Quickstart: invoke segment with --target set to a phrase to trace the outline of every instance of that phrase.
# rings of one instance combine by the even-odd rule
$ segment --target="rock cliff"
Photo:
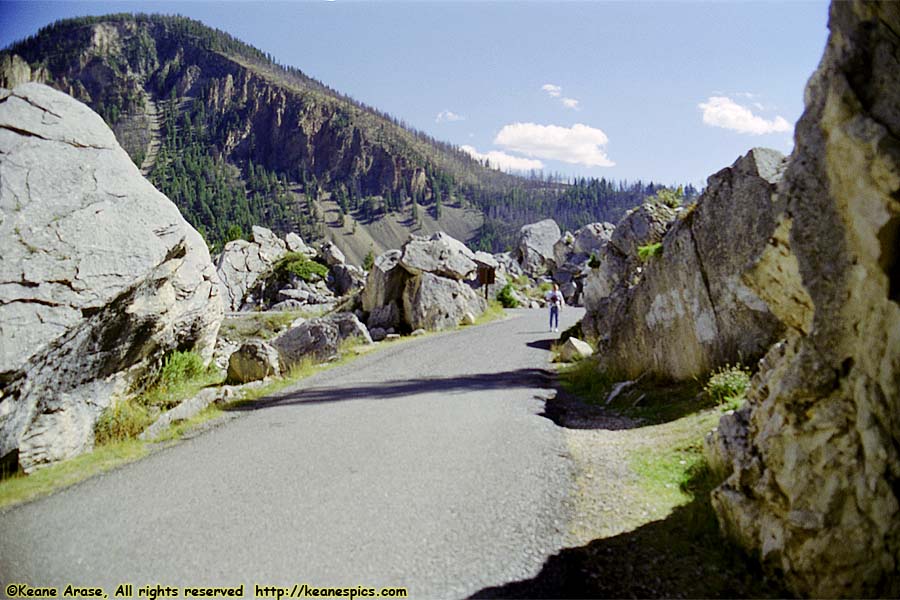
[[[744,279],[769,305],[788,330],[787,338],[769,351],[750,387],[748,408],[725,418],[709,445],[714,461],[729,476],[712,498],[722,524],[732,537],[761,557],[765,565],[783,573],[795,593],[817,597],[895,597],[900,595],[900,302],[900,42],[900,3],[834,2],[830,10],[830,39],[823,58],[806,91],[806,109],[795,130],[796,149],[779,189],[779,201],[786,206],[768,248]]]
[[[784,157],[775,151],[757,148],[708,179],[708,187],[695,206],[678,213],[664,206],[647,204],[629,213],[616,229],[588,278],[585,294],[589,328],[602,342],[600,352],[605,369],[629,379],[647,373],[669,379],[685,379],[704,375],[712,369],[725,364],[758,359],[781,334],[784,329],[759,296],[742,283],[741,274],[762,254],[775,229],[782,205],[773,193],[784,169]],[[641,260],[638,249],[656,243],[661,244],[656,253]]]
[[[92,448],[94,424],[101,411],[128,392],[170,350],[195,350],[210,359],[223,312],[217,277],[203,239],[183,219],[175,205],[145,180],[98,115],[67,95],[32,82],[0,93],[0,387],[0,455],[7,464],[18,462],[27,472]]]

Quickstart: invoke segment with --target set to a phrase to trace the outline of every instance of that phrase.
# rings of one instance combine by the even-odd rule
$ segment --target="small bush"
[[[653,257],[662,255],[662,243],[655,243],[642,246],[638,247],[638,255],[641,260],[645,262],[649,260]]]
[[[207,371],[201,356],[193,352],[182,352],[176,351],[167,355],[164,360],[163,365],[158,374],[155,385],[161,388],[171,388],[190,380],[205,374]]]
[[[587,264],[591,269],[599,268],[601,264],[599,257],[595,253],[591,253],[590,257]]]
[[[99,445],[134,438],[150,425],[153,419],[147,409],[132,400],[126,400],[119,403],[114,407],[107,407],[101,414],[95,427],[95,443]]]
[[[742,365],[727,365],[713,372],[704,388],[707,395],[719,405],[724,405],[728,408],[736,408],[743,402],[750,382],[750,371]]]
[[[507,283],[497,294],[497,300],[501,303],[504,308],[515,308],[519,306],[519,301],[513,296],[513,287],[511,283]]]
[[[364,258],[363,263],[363,267],[367,272],[373,268],[374,264],[375,257],[374,253],[371,249]]]
[[[658,190],[656,195],[646,198],[644,202],[656,202],[673,209],[681,206],[684,200],[684,191],[681,185],[677,189],[673,190],[665,188]]]
[[[292,274],[308,282],[317,280],[326,276],[328,272],[328,268],[321,264],[311,260],[304,255],[299,253],[291,252],[286,255],[277,263],[275,268],[278,272],[286,274]]]

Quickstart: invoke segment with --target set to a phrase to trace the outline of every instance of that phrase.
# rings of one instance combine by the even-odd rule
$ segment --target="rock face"
[[[517,243],[517,259],[522,268],[528,275],[535,276],[543,274],[554,257],[554,245],[561,237],[560,229],[556,222],[551,219],[546,219],[535,223],[523,226],[520,230]]]
[[[176,207],[143,178],[99,116],[72,98],[39,84],[23,84],[12,91],[0,90],[0,405],[0,456],[8,463],[18,462],[27,472],[91,449],[94,425],[101,411],[116,401],[170,350],[193,349],[209,360],[224,313],[216,274],[201,236],[183,220]]]
[[[783,206],[772,198],[783,169],[784,157],[773,150],[755,149],[709,179],[707,189],[694,208],[665,230],[665,219],[676,214],[671,209],[657,205],[645,205],[631,212],[615,231],[600,258],[600,266],[590,274],[586,299],[590,328],[604,342],[600,350],[605,367],[629,380],[647,372],[664,378],[685,379],[704,375],[715,367],[761,356],[784,330],[762,300],[741,281],[742,274],[764,251]],[[662,239],[662,254],[643,262],[637,257],[638,248]]]
[[[278,351],[271,345],[261,340],[249,340],[230,356],[228,364],[227,375],[228,381],[232,383],[245,383],[260,380],[270,376],[278,377],[281,373]]]
[[[900,593],[900,372],[900,112],[900,63],[900,5],[891,3],[836,2],[831,6],[829,42],[819,68],[808,84],[805,111],[795,130],[796,150],[778,192],[787,209],[769,247],[747,279],[755,290],[762,285],[773,309],[789,329],[786,341],[771,348],[749,390],[749,415],[743,427],[723,426],[710,448],[727,448],[714,454],[731,474],[712,498],[722,526],[745,547],[759,554],[767,566],[782,571],[794,593],[816,597],[897,597]]]
[[[259,278],[270,270],[273,264],[287,253],[286,244],[275,236],[273,232],[262,227],[253,226],[253,242],[242,240],[235,240],[226,244],[216,266],[220,281],[227,311],[237,311],[241,309],[248,291],[252,288]]]
[[[372,340],[365,326],[351,313],[337,313],[329,316],[309,320],[296,327],[290,329],[279,336],[272,343],[279,353],[282,369],[286,371],[309,355],[319,360],[325,360],[337,354],[342,341],[352,338],[359,338],[365,343],[371,344]]]
[[[464,283],[429,273],[423,273],[412,278],[408,283],[403,294],[403,309],[406,321],[412,329],[440,330],[455,327],[462,322],[467,313],[475,315],[483,313],[486,308],[486,302]]]
[[[603,255],[616,227],[609,223],[591,223],[578,230],[573,234],[567,231],[554,245],[554,257],[552,265],[552,274],[555,281],[560,284],[560,288],[568,304],[575,305],[580,304],[584,289],[584,280],[590,272],[589,263],[592,256],[596,259]]]

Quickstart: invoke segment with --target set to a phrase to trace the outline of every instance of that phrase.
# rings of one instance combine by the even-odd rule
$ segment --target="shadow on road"
[[[530,368],[497,373],[487,373],[454,377],[439,377],[389,381],[381,383],[366,383],[352,386],[318,387],[294,390],[251,402],[237,403],[225,409],[232,411],[252,411],[277,406],[329,403],[355,399],[385,399],[436,392],[451,395],[455,393],[520,388],[550,388],[553,384],[552,374],[542,369]]]
[[[776,581],[766,580],[758,566],[719,536],[708,499],[697,499],[687,505],[678,507],[666,518],[648,523],[632,531],[608,538],[596,539],[581,547],[564,549],[546,560],[540,573],[534,578],[483,589],[470,597],[479,599],[540,598],[770,598],[790,597]]]
[[[543,350],[550,351],[553,343],[558,340],[554,338],[550,338],[546,339],[538,340],[526,343],[526,346]]]

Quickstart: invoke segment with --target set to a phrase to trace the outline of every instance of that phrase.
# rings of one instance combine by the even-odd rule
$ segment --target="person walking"
[[[559,332],[559,314],[564,302],[563,294],[560,292],[558,284],[554,283],[551,291],[546,294],[546,299],[550,308],[550,332]]]

